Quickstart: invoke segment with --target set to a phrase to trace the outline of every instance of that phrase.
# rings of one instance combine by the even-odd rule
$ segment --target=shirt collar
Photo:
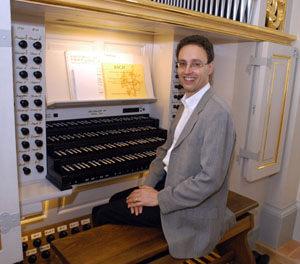
[[[208,83],[196,93],[188,98],[187,99],[185,94],[181,100],[182,104],[183,102],[184,107],[190,111],[193,111],[198,103],[206,92],[209,90],[210,86],[210,84]]]

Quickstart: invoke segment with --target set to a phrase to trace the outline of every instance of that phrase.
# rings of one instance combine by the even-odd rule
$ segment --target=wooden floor
[[[300,264],[300,242],[293,240],[288,241],[288,242],[278,249],[279,252],[285,255],[294,260],[297,260]]]
[[[271,258],[270,263],[268,264],[300,264],[300,242],[294,240],[290,240],[278,249],[274,249],[260,242],[257,242],[257,251],[262,254],[268,254]]]

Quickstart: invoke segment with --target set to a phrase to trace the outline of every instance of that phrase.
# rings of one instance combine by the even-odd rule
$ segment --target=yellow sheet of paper
[[[143,65],[139,64],[129,64],[107,63],[102,63],[102,68],[104,79],[104,83],[105,89],[106,99],[123,99],[146,98],[147,96],[145,84]]]

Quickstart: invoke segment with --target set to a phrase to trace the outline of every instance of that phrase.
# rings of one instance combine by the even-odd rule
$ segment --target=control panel
[[[181,104],[181,100],[184,95],[184,90],[182,85],[180,84],[177,69],[176,60],[176,56],[174,53],[174,59],[172,77],[171,90],[170,103],[170,107],[169,116],[170,114],[169,120],[171,121],[175,118],[177,111],[182,103]],[[174,49],[176,50],[177,43],[175,43]]]
[[[23,264],[32,263],[51,263],[55,257],[55,254],[50,245],[52,241],[58,239],[63,238],[67,236],[74,235],[80,232],[85,231],[93,227],[91,218],[92,219],[90,215],[88,215],[58,223],[53,225],[44,227],[27,232],[22,232],[23,259],[24,257]]]
[[[18,173],[20,183],[28,182],[45,178],[46,174],[46,151],[45,112],[45,100],[44,47],[45,31],[44,26],[21,22],[23,23],[13,23],[13,47],[14,81],[16,133],[17,141],[18,165]]]

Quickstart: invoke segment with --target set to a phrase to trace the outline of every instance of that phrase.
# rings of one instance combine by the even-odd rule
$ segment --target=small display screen
[[[137,107],[135,108],[125,108],[123,109],[123,113],[130,113],[139,112],[139,108]]]

